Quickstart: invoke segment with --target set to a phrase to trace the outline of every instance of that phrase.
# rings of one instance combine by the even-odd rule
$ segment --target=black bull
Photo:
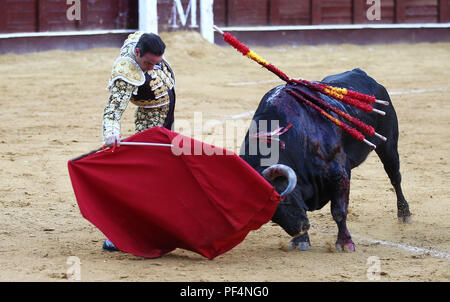
[[[305,211],[319,210],[331,200],[331,213],[338,227],[336,249],[354,251],[354,245],[346,225],[346,220],[349,198],[351,170],[361,164],[367,157],[372,148],[353,138],[321,115],[314,109],[300,102],[286,91],[294,86],[286,83],[271,90],[262,99],[253,117],[258,133],[260,121],[279,121],[279,125],[283,127],[292,124],[291,128],[279,137],[285,144],[285,148],[279,148],[278,163],[292,168],[297,178],[295,187],[279,205],[271,221],[280,225],[288,234],[294,237],[291,241],[290,248],[307,249],[310,243],[307,231],[310,225]],[[376,145],[376,152],[383,164],[397,195],[398,219],[402,222],[410,222],[411,218],[408,204],[403,195],[401,187],[401,175],[399,169],[399,157],[397,149],[398,139],[398,123],[396,114],[386,89],[360,69],[356,69],[340,74],[326,77],[322,82],[332,86],[345,88],[376,96],[377,99],[390,102],[388,107],[377,103],[374,107],[386,112],[385,116],[374,113],[367,113],[304,87],[302,89],[319,97],[328,103],[373,126],[377,132],[386,137],[387,142],[373,136],[368,139]],[[250,146],[253,142],[251,129],[247,133],[241,149],[241,157],[262,175],[265,167],[261,165],[261,159],[265,157],[260,151],[249,154]],[[270,180],[279,193],[287,188],[286,177],[276,177]]]

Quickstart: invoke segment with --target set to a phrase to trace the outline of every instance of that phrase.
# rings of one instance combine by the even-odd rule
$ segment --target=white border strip
[[[118,34],[122,34],[133,33],[138,30],[120,30],[100,30],[78,31],[72,31],[50,32],[34,32],[20,33],[0,34],[0,39],[15,38],[41,37],[45,37],[68,36],[82,36],[95,35]]]
[[[222,30],[227,31],[281,31],[304,30],[327,30],[350,29],[413,29],[428,28],[432,29],[443,28],[450,28],[450,23],[425,23],[421,24],[357,24],[335,25],[315,25],[293,26],[267,26],[245,27],[223,27]],[[0,34],[0,39],[5,38],[16,38],[39,37],[64,36],[74,36],[97,35],[113,34],[132,33],[136,32],[139,29],[121,29],[117,30],[100,30],[78,31],[45,32],[28,32],[20,33]]]
[[[229,119],[234,120],[244,118],[251,116],[256,112],[254,111],[249,111],[240,114],[234,115],[226,115],[225,118],[224,118],[220,120],[215,120],[206,125],[207,126],[208,126],[211,128],[215,126],[225,124]]]
[[[261,81],[243,82],[228,83],[227,85],[230,86],[242,86],[257,85],[262,84],[275,83],[282,82],[282,80],[263,80]]]
[[[422,254],[429,254],[436,257],[441,258],[449,259],[450,261],[450,253],[434,250],[436,249],[428,249],[412,246],[402,244],[388,241],[373,239],[353,234],[351,234],[352,237],[358,239],[362,241],[366,241],[370,243],[378,244],[383,245],[394,247],[408,251],[413,253]]]
[[[445,28],[450,28],[450,23],[424,23],[420,24],[355,24],[333,25],[309,25],[287,26],[265,26],[243,27],[222,27],[221,29],[224,31],[282,31],[307,30],[321,30],[358,29],[417,29],[426,28],[430,29]]]
[[[446,87],[448,88],[443,88],[425,89],[412,90],[404,91],[392,92],[388,92],[390,96],[391,95],[400,95],[411,94],[426,93],[431,92],[446,91],[450,90],[450,87]]]
[[[412,246],[407,245],[394,242],[387,241],[375,239],[370,238],[352,233],[351,236],[354,239],[358,239],[358,241],[365,241],[374,244],[378,244],[393,247],[407,251],[412,253],[421,254],[428,254],[435,257],[446,259],[450,259],[450,253],[441,251],[438,251],[434,249],[429,249]],[[321,227],[315,224],[316,223],[311,223],[311,228],[315,229],[322,233],[338,234],[337,230],[333,229],[329,229],[325,227]]]

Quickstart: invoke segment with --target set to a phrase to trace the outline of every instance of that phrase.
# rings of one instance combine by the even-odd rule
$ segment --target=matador
[[[165,44],[157,34],[137,32],[128,36],[120,50],[120,55],[114,63],[110,80],[107,89],[110,93],[108,101],[103,114],[103,143],[107,148],[116,145],[120,146],[121,126],[121,117],[130,102],[137,106],[135,114],[135,129],[136,133],[140,132],[152,127],[164,127],[171,130],[174,122],[175,92],[174,87],[175,81],[174,74],[170,65],[163,57],[165,49]]]

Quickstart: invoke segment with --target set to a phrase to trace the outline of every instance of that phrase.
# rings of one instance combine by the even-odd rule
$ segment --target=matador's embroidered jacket
[[[137,63],[134,52],[136,44],[144,32],[138,32],[129,35],[120,51],[120,55],[116,60],[113,67],[111,77],[107,89],[111,93],[104,111],[103,118],[103,142],[108,136],[115,135],[120,135],[120,121],[123,113],[130,102],[137,106],[135,114],[135,126],[136,132],[140,132],[149,128],[157,126],[171,129],[174,121],[175,95],[174,87],[175,81],[174,75],[169,63],[164,59],[150,71],[144,73]]]

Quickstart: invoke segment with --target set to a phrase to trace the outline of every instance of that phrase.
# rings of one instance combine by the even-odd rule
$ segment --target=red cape
[[[191,150],[193,155],[174,155],[170,147],[152,146],[120,146],[113,153],[111,149],[91,154],[68,162],[69,172],[76,198],[82,215],[104,233],[120,250],[139,256],[152,258],[161,256],[177,248],[193,251],[211,259],[228,251],[244,240],[249,232],[259,228],[271,219],[279,202],[280,196],[266,180],[237,155],[228,150],[212,146],[185,136],[181,136],[184,140],[184,147]],[[158,127],[137,134],[124,140],[128,142],[145,142],[171,144],[173,139],[180,134]],[[197,155],[193,154],[194,144],[211,148],[226,155]]]

